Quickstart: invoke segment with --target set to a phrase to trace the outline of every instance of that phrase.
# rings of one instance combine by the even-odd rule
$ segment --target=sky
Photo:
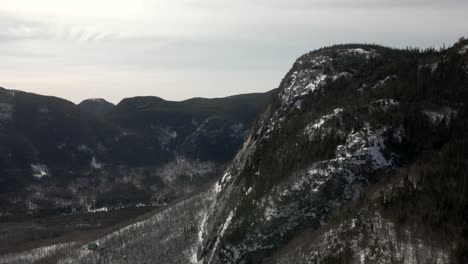
[[[236,94],[267,91],[276,88],[297,57],[311,50],[338,43],[374,43],[394,47],[439,47],[451,45],[463,36],[468,37],[468,1],[463,0],[236,0],[42,0],[0,0],[0,87],[61,97],[77,103],[86,98],[103,98],[115,103],[126,97],[154,95],[169,100],[182,100],[193,97],[221,97]]]

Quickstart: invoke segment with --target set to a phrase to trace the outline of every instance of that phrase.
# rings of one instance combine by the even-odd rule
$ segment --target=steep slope
[[[216,186],[217,194],[215,205],[208,215],[202,230],[203,235],[198,256],[204,263],[260,263],[286,244],[297,234],[305,230],[319,230],[328,220],[331,215],[349,202],[359,198],[369,186],[395,174],[398,169],[406,167],[425,156],[436,152],[453,140],[465,142],[466,104],[468,87],[466,41],[461,41],[452,48],[444,51],[395,50],[373,45],[344,45],[329,47],[309,53],[299,58],[281,83],[278,95],[257,122],[241,150]],[[295,263],[302,263],[313,260],[326,263],[349,263],[353,258],[342,258],[338,255],[345,248],[336,243],[336,251],[331,251],[330,262],[311,256]],[[430,239],[423,237],[421,241],[413,239],[409,247],[421,247],[423,252],[431,248]],[[377,218],[379,226],[392,225],[393,218]],[[373,221],[371,216],[380,214],[375,210],[362,214],[364,221]],[[438,248],[433,252],[441,252],[441,262],[447,262],[447,248]],[[390,252],[382,246],[390,258],[398,258],[398,250]],[[360,261],[372,260],[369,254],[353,260]],[[315,251],[304,250],[305,254],[322,251],[320,242]],[[357,247],[349,247],[352,255],[360,253]],[[378,254],[373,263],[385,260]],[[360,237],[360,231],[356,230],[356,238]],[[378,238],[378,227],[373,234]],[[340,236],[327,236],[336,239]]]
[[[395,174],[380,180],[361,194],[359,198],[335,214],[328,223],[317,230],[308,230],[300,234],[272,257],[267,263],[308,263],[312,262],[337,263],[464,263],[468,260],[466,228],[467,211],[466,194],[466,175],[468,154],[467,150],[466,132],[456,126],[458,131],[453,133],[451,138],[441,149],[416,160],[412,165],[398,170]]]
[[[237,151],[238,146],[243,142],[252,122],[270,101],[273,92],[262,94],[247,94],[215,99],[195,98],[180,102],[166,101],[157,97],[136,97],[122,100],[106,117],[114,123],[117,124],[129,134],[138,134],[150,141],[158,141],[162,148],[175,151],[181,155],[193,159],[207,161],[205,160],[224,162],[230,161]]]
[[[191,263],[196,252],[194,247],[198,238],[198,222],[202,220],[203,213],[212,203],[213,195],[209,192],[202,192],[158,211],[146,219],[139,220],[134,223],[116,230],[96,240],[82,240],[78,238],[69,242],[40,247],[30,251],[0,255],[0,264],[60,263],[62,264],[73,263],[99,264],[150,263],[154,262],[170,264]],[[95,251],[88,250],[87,246],[90,242],[99,245],[99,249]]]
[[[1,210],[2,215],[14,214],[40,207],[49,208],[64,203],[69,205],[73,201],[68,190],[58,191],[63,185],[79,175],[89,175],[93,168],[92,160],[104,160],[105,152],[91,152],[89,146],[97,149],[98,145],[110,144],[109,138],[118,135],[118,131],[114,126],[80,111],[73,103],[54,97],[39,96],[33,94],[2,89],[0,97],[3,102],[3,117],[0,133],[1,146],[0,151],[0,168],[1,172],[0,181],[1,188],[0,193],[2,203]]]
[[[115,107],[115,105],[101,98],[92,98],[94,99],[89,99],[85,100],[78,104],[78,107],[82,110],[89,113],[94,115],[101,116],[108,113],[109,112]]]
[[[104,210],[132,206],[162,205],[187,194],[213,181],[221,172],[243,142],[253,120],[269,101],[271,93],[244,95],[215,99],[194,99],[182,102],[170,102],[155,98],[143,98],[125,99],[115,107],[101,101],[86,101],[78,106],[65,100],[16,91],[0,89],[0,217],[36,213],[47,213]]]

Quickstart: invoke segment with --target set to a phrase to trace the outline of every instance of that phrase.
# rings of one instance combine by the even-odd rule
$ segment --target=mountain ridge
[[[395,174],[395,169],[410,163],[422,153],[436,150],[450,141],[451,124],[463,124],[464,98],[466,99],[467,71],[466,53],[460,47],[467,44],[462,41],[452,48],[441,51],[397,50],[376,46],[338,45],[307,53],[298,59],[281,83],[279,93],[256,124],[243,147],[217,185],[216,203],[207,216],[198,256],[204,263],[260,263],[276,249],[306,227],[317,229],[326,222],[330,214],[359,195],[360,190],[381,176]],[[309,255],[307,261],[318,261],[327,255]],[[349,95],[355,100],[349,102]]]
[[[1,91],[0,99],[2,114],[0,125],[0,139],[3,143],[0,154],[3,173],[0,179],[4,205],[1,214],[6,215],[43,210],[95,210],[91,208],[111,206],[117,208],[143,203],[149,205],[163,204],[182,195],[186,195],[199,185],[204,185],[215,177],[216,171],[221,169],[230,159],[241,143],[252,121],[268,99],[270,93],[240,96],[241,100],[256,102],[251,107],[243,109],[232,104],[231,99],[215,99],[216,104],[224,104],[226,110],[214,111],[212,106],[206,109],[205,104],[212,104],[210,98],[205,102],[191,102],[188,111],[176,102],[169,109],[147,108],[145,100],[127,105],[124,111],[118,112],[121,105],[114,106],[104,101],[88,100],[91,104],[107,104],[107,109],[88,109],[82,104],[77,105],[64,99],[5,89]],[[239,112],[242,120],[223,113],[231,108]],[[202,114],[197,114],[197,109],[205,109]],[[144,119],[140,110],[144,110]],[[85,188],[94,185],[92,189]]]
[[[101,98],[92,98],[84,100],[77,105],[82,110],[97,116],[105,115],[115,107],[115,105]]]

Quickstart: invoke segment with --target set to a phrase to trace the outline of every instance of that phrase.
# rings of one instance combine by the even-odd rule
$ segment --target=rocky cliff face
[[[42,96],[16,91],[0,89],[0,216],[17,215],[27,213],[46,213],[108,210],[120,207],[161,205],[192,192],[213,181],[233,157],[244,140],[253,121],[269,101],[271,94],[252,94],[216,99],[194,99],[182,102],[170,102],[154,97],[129,98],[114,106],[100,100],[89,100],[77,106],[72,103],[58,98]]]
[[[337,214],[344,206],[368,194],[368,187],[395,176],[401,169],[412,165],[427,155],[432,155],[456,141],[465,142],[466,104],[468,85],[466,43],[462,41],[446,51],[395,50],[373,45],[339,45],[311,52],[299,58],[282,81],[277,96],[261,116],[238,154],[214,189],[217,193],[214,204],[203,223],[198,258],[204,263],[261,263],[282,247],[297,248],[287,243],[305,230],[325,230],[331,216]],[[440,262],[448,262],[449,249],[429,244],[427,237],[408,242],[409,247],[394,246],[397,240],[382,246],[362,242],[356,223],[376,222],[376,229],[362,227],[375,239],[396,220],[382,208],[376,205],[365,212],[357,209],[340,227],[323,235],[311,235],[302,246],[314,245],[303,251],[290,251],[303,254],[304,258],[293,258],[292,262],[287,261],[291,255],[285,254],[276,263],[343,263],[372,261],[381,263],[407,259],[404,254],[418,254],[406,249],[420,247],[423,253],[433,250]],[[339,244],[339,234],[354,232],[349,241],[359,246],[345,247]],[[383,197],[367,201],[367,206],[379,203]],[[366,252],[372,245],[385,253]],[[463,161],[466,153],[461,149],[458,158]],[[422,190],[417,188],[417,181],[410,177],[415,189]],[[460,171],[452,176],[458,179]]]

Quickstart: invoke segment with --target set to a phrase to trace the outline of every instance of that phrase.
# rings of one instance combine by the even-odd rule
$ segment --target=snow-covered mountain
[[[101,99],[86,100],[78,106],[60,98],[43,96],[1,88],[0,96],[0,217],[27,214],[43,213],[47,214],[102,211],[125,207],[157,206],[163,205],[188,194],[214,181],[233,157],[244,140],[253,121],[269,101],[272,93],[242,95],[213,99],[197,98],[181,102],[173,102],[154,97],[127,98],[115,106]]]
[[[422,197],[434,192],[455,187],[450,181],[459,181],[460,171],[445,175],[448,185],[436,185],[437,175],[421,184],[420,162],[425,165],[431,157],[447,155],[446,167],[465,162],[467,152],[462,148],[451,154],[454,146],[466,145],[466,130],[461,129],[466,124],[468,80],[467,69],[467,55],[462,47],[467,44],[463,41],[444,51],[395,50],[373,45],[342,45],[325,48],[309,53],[299,58],[281,83],[277,97],[262,115],[234,160],[215,187],[217,194],[214,205],[203,225],[198,257],[203,263],[261,263],[267,260],[273,263],[424,263],[430,261],[447,264],[457,250],[463,251],[464,241],[450,245],[433,242],[431,237],[421,232],[423,224],[416,226],[401,220],[418,217],[392,213],[388,211],[406,210],[404,204],[395,203],[385,204],[390,183],[397,186],[390,196],[399,201],[405,195],[396,193],[416,192]],[[420,218],[424,220],[428,212],[418,207],[429,206],[437,209],[437,201],[414,201]],[[456,208],[454,214],[463,215],[463,206],[445,194],[446,207]],[[462,232],[433,231],[445,239],[457,240],[464,238]],[[461,223],[447,221],[438,225],[462,227]],[[357,204],[353,210],[342,212],[351,201]],[[333,217],[340,219],[335,227],[328,224]],[[425,219],[425,229],[431,229],[434,223]],[[302,240],[290,242],[301,234]],[[442,212],[437,217],[446,219]],[[372,188],[380,190],[371,192]]]
[[[191,197],[157,211],[150,217],[109,233],[99,239],[91,241],[70,240],[69,244],[60,244],[25,252],[0,256],[0,263],[146,263],[238,264],[279,263],[468,263],[468,234],[466,225],[468,202],[466,198],[468,162],[468,106],[468,64],[467,41],[462,40],[447,50],[397,50],[374,45],[338,45],[317,50],[300,57],[286,75],[265,111],[260,114],[234,159],[212,187]],[[207,132],[195,131],[193,135],[202,134],[201,138],[211,138],[212,120],[205,120],[205,124],[198,123]],[[36,176],[42,178],[47,173],[43,167],[36,166]],[[88,242],[99,244],[100,249],[95,251],[87,249]],[[128,128],[137,127],[129,117],[122,123]],[[198,141],[189,137],[184,143]]]

